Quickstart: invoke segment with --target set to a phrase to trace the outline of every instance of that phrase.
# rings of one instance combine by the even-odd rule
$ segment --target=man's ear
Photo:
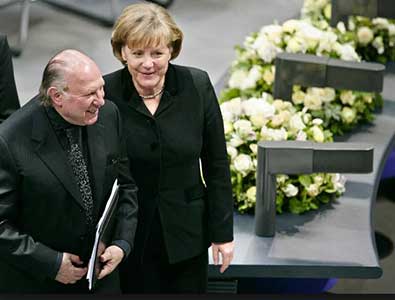
[[[63,99],[63,93],[62,93],[55,87],[51,87],[47,89],[47,94],[51,99],[52,101],[55,106],[62,107]]]

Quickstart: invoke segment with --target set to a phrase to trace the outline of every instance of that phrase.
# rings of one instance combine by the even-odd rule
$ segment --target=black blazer
[[[187,259],[206,251],[210,242],[227,242],[233,240],[233,206],[229,166],[225,143],[222,117],[215,93],[206,72],[193,68],[178,66],[170,64],[165,81],[165,89],[158,108],[153,117],[138,95],[133,85],[131,76],[126,68],[104,76],[106,97],[116,103],[122,115],[129,159],[133,168],[133,176],[138,186],[139,220],[135,243],[137,257],[143,257],[144,249],[155,211],[158,208],[170,264]],[[204,181],[204,186],[200,173],[199,160],[201,158]]]
[[[73,177],[71,167],[50,123],[44,107],[40,105],[37,96],[0,125],[0,291],[16,292],[58,292],[73,285],[63,285],[54,280],[57,272],[55,269],[58,253],[67,252],[83,256],[92,249],[92,237],[87,236],[87,230],[81,196]],[[93,125],[87,127],[87,135],[90,161],[92,165],[92,184],[94,188],[94,214],[97,222],[103,211],[114,181],[117,177],[121,185],[117,220],[113,240],[125,240],[132,248],[136,225],[137,211],[136,188],[129,171],[130,167],[126,156],[121,146],[121,131],[119,111],[113,103],[106,101],[105,105],[100,109],[98,121]]]
[[[12,113],[20,107],[19,101],[16,88],[13,69],[11,52],[8,44],[6,36],[0,34],[0,124]]]

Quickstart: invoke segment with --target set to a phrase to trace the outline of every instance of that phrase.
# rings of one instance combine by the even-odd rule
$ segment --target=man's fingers
[[[79,279],[87,273],[87,268],[82,268],[74,267],[73,272],[74,275],[80,278],[77,279]]]
[[[79,256],[72,254],[70,254],[70,261],[74,264],[79,265],[83,264],[83,262],[80,258]]]
[[[98,279],[101,279],[108,275],[113,271],[111,267],[108,265],[104,265],[103,269],[100,272],[98,276]]]
[[[216,245],[212,245],[212,253],[214,265],[217,265],[218,263],[219,258],[219,254],[218,247]]]
[[[231,254],[223,254],[222,252],[222,265],[220,269],[220,272],[223,273],[229,266],[232,259],[231,256]]]
[[[109,251],[105,251],[100,257],[100,261],[104,263],[105,262],[106,262],[112,258],[112,256],[110,252]]]

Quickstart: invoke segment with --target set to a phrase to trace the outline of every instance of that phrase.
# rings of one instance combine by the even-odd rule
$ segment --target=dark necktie
[[[69,144],[70,148],[67,152],[68,160],[72,168],[73,173],[81,194],[86,218],[86,223],[90,228],[93,224],[93,200],[92,193],[87,166],[80,146],[78,142],[74,135],[74,132],[80,130],[79,128],[66,129],[66,134]]]

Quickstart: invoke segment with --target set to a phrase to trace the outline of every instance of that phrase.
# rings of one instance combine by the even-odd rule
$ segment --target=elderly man
[[[96,224],[102,213],[116,177],[120,185],[118,205],[114,214],[115,222],[112,240],[100,257],[102,266],[95,292],[119,292],[119,282],[117,266],[129,253],[132,247],[137,220],[136,186],[129,172],[130,166],[123,149],[119,112],[111,102],[105,102],[103,88],[104,82],[98,67],[89,57],[75,50],[64,50],[53,57],[45,68],[39,94],[0,125],[0,292],[81,293],[88,292],[86,276],[88,263],[93,244]]]
[[[14,77],[11,53],[10,49],[8,45],[7,39],[5,35],[0,34],[0,124],[12,113],[20,107]]]

